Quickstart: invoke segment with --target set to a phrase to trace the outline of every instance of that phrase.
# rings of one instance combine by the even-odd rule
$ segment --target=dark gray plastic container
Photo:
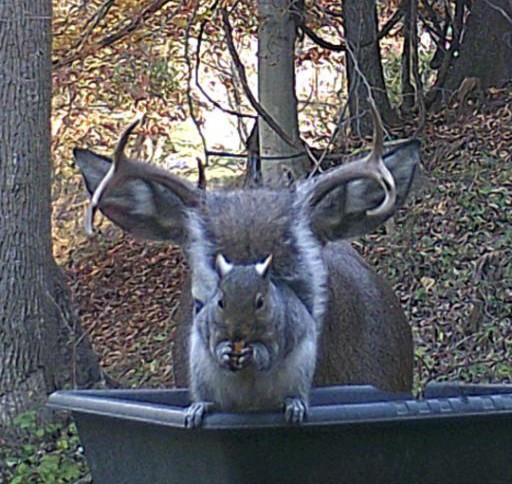
[[[254,484],[421,483],[452,484],[456,483],[495,484],[512,484],[512,385],[430,384],[426,389],[423,399],[417,400],[408,395],[389,394],[367,386],[326,387],[313,390],[307,423],[297,427],[284,424],[282,413],[212,414],[207,416],[202,429],[184,429],[184,410],[190,402],[185,390],[139,390],[59,391],[50,396],[50,407],[72,411],[92,472],[95,484],[188,484]]]

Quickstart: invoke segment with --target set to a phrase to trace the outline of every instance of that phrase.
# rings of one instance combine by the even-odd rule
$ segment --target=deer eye
[[[265,304],[265,301],[263,296],[261,293],[257,293],[256,295],[255,302],[255,308],[259,310],[263,308]]]
[[[201,311],[204,306],[204,304],[201,300],[197,299],[194,299],[194,314],[196,315]]]

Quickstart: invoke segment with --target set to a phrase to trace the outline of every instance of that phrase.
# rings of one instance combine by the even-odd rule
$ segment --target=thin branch
[[[337,18],[343,18],[343,13],[341,12],[337,12],[326,7],[325,7],[321,9],[324,13],[330,16]]]
[[[411,80],[411,70],[412,57],[411,53],[412,47],[412,35],[416,28],[416,26],[412,17],[413,4],[416,0],[406,0],[405,5],[405,16],[403,24],[404,39],[403,40],[403,51],[401,61],[401,78],[402,104],[400,106],[402,113],[410,113],[414,106],[414,89]]]
[[[373,96],[373,91],[372,87],[360,68],[358,61],[353,50],[347,42],[346,50],[349,54],[354,65],[354,69],[359,77],[362,81],[366,88],[368,96],[370,102],[372,102],[376,105],[375,100]],[[390,135],[385,131],[386,136]],[[384,126],[382,130],[385,130]]]
[[[437,13],[432,6],[427,0],[421,0],[426,9],[428,14],[428,20],[433,23],[433,27],[429,25],[427,21],[427,17],[420,11],[419,16],[422,21],[428,30],[434,31],[438,38],[443,38],[443,27],[441,27],[440,23],[437,19]]]
[[[116,0],[106,0],[97,10],[86,22],[84,32],[78,40],[71,46],[70,50],[73,51],[82,47],[86,40],[92,32],[98,25],[106,16]]]
[[[446,39],[445,31],[438,31],[437,27],[429,24],[429,20],[425,17],[421,11],[418,12],[418,17],[420,21],[425,28],[426,31],[430,34],[430,38],[433,40],[437,47],[446,50],[444,47],[444,43]]]
[[[377,37],[377,41],[379,41],[386,36],[401,19],[403,15],[403,3],[395,12],[391,18],[385,24],[378,33]],[[364,47],[367,45],[371,45],[372,42],[361,45]]]
[[[201,59],[200,53],[204,31],[207,22],[206,20],[201,23],[198,36],[197,43],[196,51],[195,74],[195,83],[198,88],[205,98],[217,108],[222,111],[228,114],[236,116],[240,118],[250,118],[254,119],[255,115],[243,113],[222,106],[219,102],[213,99],[202,86],[199,80],[199,70]]]
[[[302,16],[300,16],[299,26],[306,35],[316,44],[321,47],[334,52],[343,52],[347,49],[344,41],[339,44],[334,44],[322,38],[306,25]],[[386,23],[378,33],[376,39],[373,39],[360,45],[360,48],[364,48],[370,46],[379,41],[386,36],[399,21],[404,14],[401,6]]]
[[[171,0],[157,0],[142,10],[139,14],[135,16],[130,23],[112,34],[107,35],[88,49],[78,51],[73,53],[66,57],[57,60],[53,62],[53,68],[57,69],[71,64],[78,59],[82,59],[93,53],[96,54],[98,50],[112,45],[142,27],[143,27],[145,22],[154,14],[171,2]],[[183,0],[182,0],[174,11],[173,15],[175,15],[183,3]]]
[[[465,0],[456,0],[455,19],[451,20],[452,28],[453,26],[453,38],[449,48],[444,57],[441,65],[439,69],[437,79],[434,85],[427,94],[426,99],[426,107],[429,108],[436,102],[447,78],[448,72],[453,60],[455,51],[459,50],[464,18]],[[447,16],[450,14],[447,6]]]
[[[188,74],[187,79],[187,87],[186,92],[187,102],[191,118],[201,139],[205,160],[204,165],[208,166],[209,163],[207,143],[198,118],[195,114],[191,89],[193,74],[193,69],[189,54],[190,40],[192,27],[201,3],[197,2],[191,15],[185,31],[185,37],[184,41],[185,43],[184,56],[187,67]]]
[[[494,4],[488,0],[484,0],[486,4],[490,6],[490,7],[498,12],[511,24],[512,24],[512,17],[502,8]]]
[[[208,150],[208,155],[211,157],[236,158],[242,159],[247,157],[249,154],[249,152],[236,153],[224,151]],[[301,152],[302,153],[297,153],[292,155],[274,156],[261,156],[261,160],[287,160],[295,158],[300,158],[305,154]]]
[[[317,172],[321,172],[321,165],[323,161],[330,158],[330,153],[329,152],[331,147],[338,135],[340,131],[343,124],[343,119],[345,118],[349,105],[348,98],[341,110],[340,110],[337,121],[336,126],[331,135],[326,146],[318,157],[313,157],[314,161],[315,159],[314,167],[309,176],[311,177],[315,175]]]
[[[343,42],[339,44],[334,44],[324,39],[319,36],[310,28],[302,21],[302,24],[299,25],[302,30],[314,43],[323,48],[335,52],[344,52],[346,48],[345,43]]]
[[[411,24],[410,31],[411,53],[411,65],[415,86],[416,102],[418,106],[419,122],[418,126],[415,132],[414,137],[418,136],[424,129],[426,122],[426,113],[425,100],[423,88],[423,85],[419,71],[418,46],[417,26],[418,6],[418,0],[411,0],[411,7],[410,20]]]
[[[288,135],[279,125],[274,119],[263,107],[256,99],[250,88],[245,70],[234,44],[231,25],[229,21],[229,13],[222,7],[221,14],[228,48],[237,71],[240,82],[251,105],[259,115],[284,142],[293,147],[297,148],[297,142]]]

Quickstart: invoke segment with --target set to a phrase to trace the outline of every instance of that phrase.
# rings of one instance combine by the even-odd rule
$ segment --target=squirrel
[[[216,265],[219,281],[215,295],[204,304],[196,301],[194,320],[190,337],[189,374],[192,403],[186,411],[185,425],[192,428],[201,425],[204,414],[212,410],[229,411],[246,411],[283,409],[286,422],[297,425],[305,419],[308,407],[308,399],[315,368],[317,352],[317,330],[315,321],[288,286],[271,279],[272,254],[260,262],[245,265],[229,263],[222,254],[217,254]]]

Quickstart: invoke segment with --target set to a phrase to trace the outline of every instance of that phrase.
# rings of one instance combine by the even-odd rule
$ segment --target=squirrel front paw
[[[195,428],[199,427],[202,423],[205,414],[213,408],[213,403],[201,401],[193,403],[187,408],[185,415],[185,428]]]
[[[216,346],[215,351],[216,357],[218,361],[220,366],[225,369],[230,369],[233,349],[232,343],[226,341],[222,341]]]
[[[290,397],[285,399],[284,411],[285,415],[285,419],[287,423],[294,424],[299,424],[303,422],[306,417],[308,407],[306,402],[299,398],[294,397]]]
[[[252,361],[255,368],[259,371],[264,371],[269,369],[271,365],[271,360],[269,352],[267,348],[261,343],[256,342],[251,344],[250,346],[252,350]]]
[[[241,350],[235,351],[235,345],[228,341],[222,341],[216,346],[215,353],[220,366],[231,371],[238,371],[244,369],[251,363],[253,356],[253,350],[251,346],[243,347]]]

